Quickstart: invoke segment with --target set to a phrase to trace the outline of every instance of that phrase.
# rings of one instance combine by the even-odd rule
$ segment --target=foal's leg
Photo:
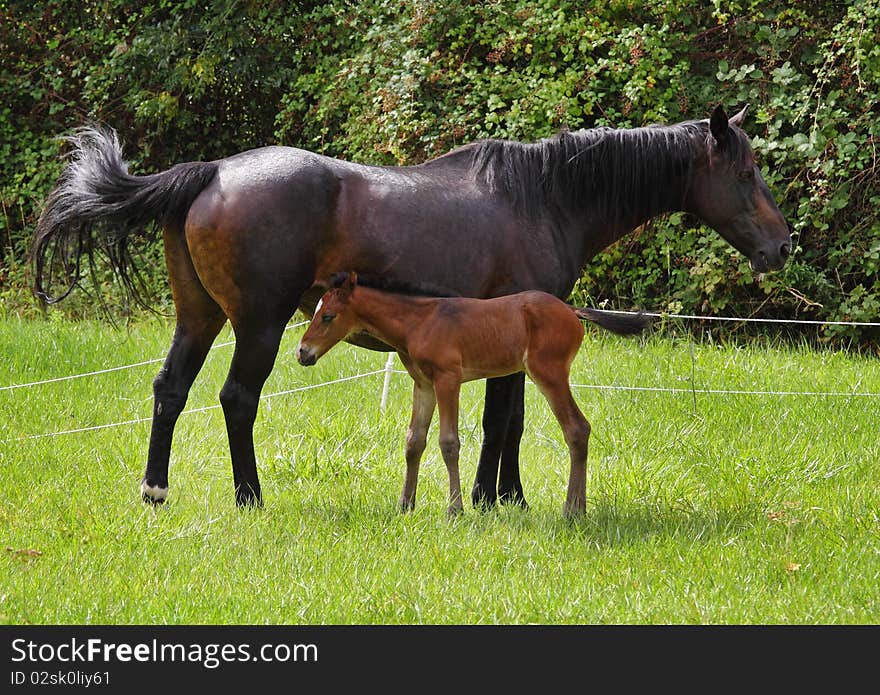
[[[586,464],[590,426],[575,402],[568,381],[568,370],[560,365],[555,367],[546,367],[539,370],[530,370],[530,375],[543,393],[563,431],[564,439],[570,452],[570,474],[566,499],[563,509],[564,516],[571,517],[584,513],[586,506]]]
[[[405,453],[406,463],[406,474],[403,488],[400,499],[400,506],[402,513],[414,509],[420,461],[426,446],[427,435],[433,415],[436,401],[434,392],[430,384],[424,384],[414,381],[412,416],[406,439]]]
[[[463,508],[458,467],[460,444],[458,432],[458,416],[459,406],[460,380],[457,376],[448,375],[442,375],[434,378],[434,387],[439,415],[439,444],[449,477],[449,505],[447,511],[448,516],[453,516],[461,512]]]
[[[163,365],[153,383],[154,396],[153,417],[146,469],[141,484],[141,493],[145,502],[163,503],[168,493],[168,468],[173,432],[178,417],[185,405],[191,385],[196,377],[215,338],[227,319],[218,304],[210,297],[198,279],[183,237],[178,230],[164,230],[166,262],[177,314],[177,324],[171,346]]]
[[[271,321],[267,320],[259,325],[236,326],[236,346],[226,381],[220,393],[220,398],[226,422],[232,463],[236,503],[240,506],[262,504],[253,440],[253,428],[257,413],[260,394],[264,383],[272,370],[287,319]]]
[[[507,486],[511,481],[519,479],[517,455],[519,442],[522,426],[520,421],[518,427],[514,427],[515,447],[508,447],[510,424],[516,401],[516,391],[518,383],[522,389],[523,377],[520,373],[508,376],[486,379],[485,402],[482,421],[483,435],[483,442],[471,497],[474,507],[490,507],[496,502],[499,471],[499,461],[505,449],[504,464],[507,469],[502,492],[509,493],[508,499],[516,499],[516,493],[511,493]],[[525,505],[520,484],[518,501]]]

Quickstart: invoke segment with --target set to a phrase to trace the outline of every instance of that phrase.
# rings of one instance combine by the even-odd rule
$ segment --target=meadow
[[[319,387],[325,382],[382,369],[386,355],[342,345],[309,370],[297,365],[292,353],[303,328],[289,329],[264,394],[292,391],[262,400],[254,435],[265,504],[260,510],[235,508],[226,434],[217,398],[233,349],[222,345],[211,352],[175,432],[168,503],[154,509],[138,499],[149,431],[149,419],[157,363],[71,380],[0,391],[0,622],[15,624],[241,623],[334,624],[880,623],[880,362],[874,357],[792,345],[725,344],[657,331],[646,338],[624,339],[589,331],[572,371],[576,398],[591,424],[586,515],[569,522],[561,514],[568,472],[567,451],[548,406],[532,384],[526,387],[526,427],[521,454],[523,481],[530,510],[504,506],[483,513],[469,506],[452,522],[445,516],[446,474],[436,441],[436,417],[422,466],[416,510],[407,516],[397,513],[411,393],[409,376],[393,374],[385,413],[380,411],[381,373]],[[153,318],[117,330],[97,322],[0,321],[0,388],[164,357],[173,325]],[[464,386],[460,422],[462,481],[469,492],[480,448],[483,383]],[[34,436],[122,422],[130,424],[52,436]],[[227,327],[216,342],[233,340]]]

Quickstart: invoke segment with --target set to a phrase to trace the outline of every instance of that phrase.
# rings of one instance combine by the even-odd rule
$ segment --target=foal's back
[[[500,376],[528,370],[530,358],[563,363],[567,369],[583,341],[584,329],[580,320],[568,305],[552,295],[537,290],[489,299],[436,298],[434,310],[423,323],[409,346],[410,356],[418,362],[435,369],[460,371],[462,381]]]

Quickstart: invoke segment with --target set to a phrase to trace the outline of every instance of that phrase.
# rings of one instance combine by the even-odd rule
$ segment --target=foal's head
[[[316,306],[312,320],[301,340],[296,352],[297,361],[304,366],[310,366],[340,341],[344,340],[353,330],[354,317],[347,311],[352,294],[357,284],[356,272],[336,274],[331,281],[331,287],[323,296]]]

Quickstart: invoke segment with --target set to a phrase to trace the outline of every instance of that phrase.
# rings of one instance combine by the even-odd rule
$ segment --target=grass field
[[[404,517],[395,510],[403,475],[402,451],[410,403],[410,380],[394,374],[386,414],[379,413],[381,374],[263,400],[254,435],[266,508],[236,510],[222,411],[216,409],[182,415],[174,438],[169,503],[156,509],[141,504],[137,490],[146,456],[149,422],[44,438],[35,435],[148,417],[156,364],[0,393],[0,623],[29,623],[879,623],[880,615],[880,397],[690,393],[689,388],[749,391],[880,393],[880,360],[848,354],[790,348],[734,347],[658,335],[635,341],[589,333],[571,375],[575,383],[680,388],[680,393],[577,388],[576,397],[592,425],[586,516],[572,524],[560,515],[567,478],[567,455],[557,426],[536,388],[528,385],[521,469],[530,511],[504,507],[483,514],[471,508],[451,523],[445,516],[446,475],[436,442],[436,420],[424,459],[416,511]],[[89,323],[0,322],[0,387],[163,357],[173,328],[157,319],[119,330]],[[292,354],[301,329],[289,331],[264,393],[278,392],[382,368],[386,356],[342,345],[311,369],[297,366]],[[483,384],[463,388],[461,421],[463,483],[469,491],[479,452]],[[188,408],[215,406],[233,348],[214,349],[190,396]]]

